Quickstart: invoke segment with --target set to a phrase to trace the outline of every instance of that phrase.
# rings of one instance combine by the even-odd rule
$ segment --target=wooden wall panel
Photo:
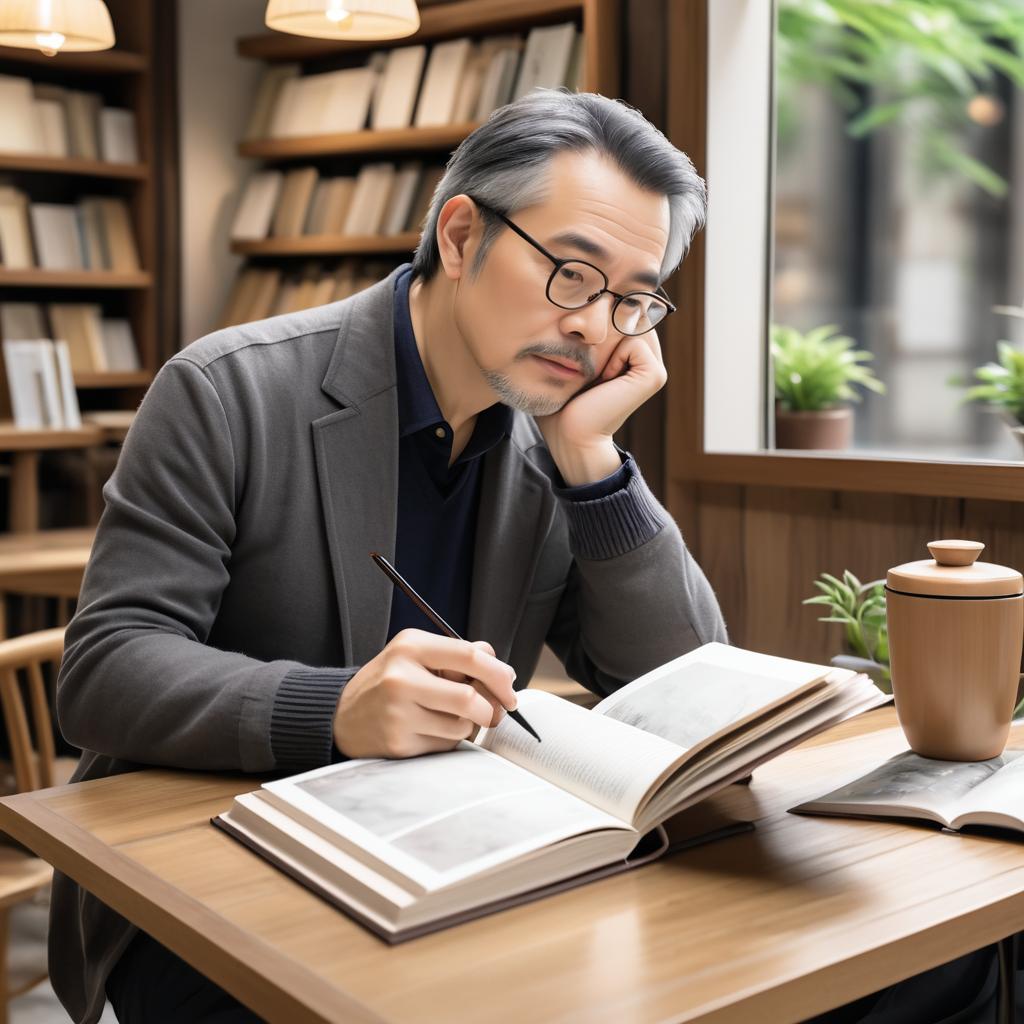
[[[714,587],[734,643],[754,650],[823,662],[842,649],[842,627],[817,621],[823,610],[800,603],[815,592],[813,581],[823,570],[838,575],[848,568],[865,582],[881,577],[893,565],[927,556],[926,542],[940,537],[963,537],[987,544],[982,558],[1024,570],[1024,512],[1019,504],[944,498],[701,484],[672,488],[669,504],[692,551]]]

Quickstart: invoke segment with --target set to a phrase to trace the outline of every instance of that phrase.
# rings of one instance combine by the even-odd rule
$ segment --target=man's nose
[[[596,345],[605,341],[611,328],[611,312],[614,297],[606,293],[588,305],[574,310],[566,311],[566,315],[562,319],[563,330],[567,333],[576,335],[588,345]]]

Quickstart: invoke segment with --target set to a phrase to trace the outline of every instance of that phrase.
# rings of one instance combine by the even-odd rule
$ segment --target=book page
[[[711,741],[724,731],[751,720],[771,708],[815,687],[830,672],[826,667],[748,652],[719,643],[705,645],[646,674],[601,701],[592,711],[660,737],[685,749]]]
[[[566,838],[596,829],[628,827],[591,805],[473,744],[463,743],[453,751],[400,760],[362,759],[337,764],[263,785],[261,792],[298,821],[391,876],[395,871],[427,891],[437,889]]]
[[[979,784],[961,797],[957,808],[958,816],[954,823],[958,828],[963,818],[962,824],[983,824],[988,823],[1024,829],[1024,750],[1006,750],[999,757],[982,764],[999,766]],[[993,816],[999,816],[1000,820],[985,821]]]
[[[480,745],[544,778],[626,822],[632,822],[646,795],[671,773],[685,753],[670,743],[608,718],[601,717],[570,702],[541,691],[526,690],[519,693],[519,709],[542,738],[540,744],[518,724],[506,716],[495,729],[485,730],[477,740]]]
[[[925,758],[905,750],[866,775],[822,797],[801,806],[795,810],[812,812],[819,810],[837,813],[889,814],[894,816],[927,817],[948,825],[970,795],[970,805],[974,805],[974,791],[998,772],[1006,763],[1003,757],[981,762],[951,762]]]

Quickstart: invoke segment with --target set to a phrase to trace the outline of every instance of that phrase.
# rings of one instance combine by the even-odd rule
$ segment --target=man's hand
[[[602,371],[589,386],[567,402],[559,412],[535,419],[544,437],[549,451],[567,485],[572,486],[593,482],[613,473],[621,463],[613,443],[613,436],[629,416],[665,384],[667,377],[657,332],[652,330],[641,336],[624,336],[612,353]]]
[[[497,725],[505,709],[514,710],[518,701],[513,690],[514,669],[496,658],[493,648],[483,640],[473,643],[408,628],[397,634],[376,657],[361,668],[345,686],[333,723],[334,741],[345,756],[401,758],[450,749],[481,727]]]

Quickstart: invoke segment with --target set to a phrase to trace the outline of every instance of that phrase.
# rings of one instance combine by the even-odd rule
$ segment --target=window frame
[[[720,263],[708,270],[707,261],[729,251],[727,222],[716,227],[714,212],[709,210],[708,227],[696,237],[679,273],[667,285],[679,312],[665,323],[663,340],[669,373],[666,432],[667,473],[670,484],[709,483],[771,486],[1024,501],[1024,462],[906,459],[861,452],[811,452],[768,450],[710,451],[705,446],[705,401],[708,367],[705,357],[706,285],[709,275],[714,282]],[[667,136],[690,156],[702,175],[708,172],[709,29],[708,0],[676,0],[668,6],[668,46],[675,59],[668,64]],[[761,274],[761,293],[768,286],[771,230],[767,230]],[[758,372],[766,372],[764,337],[766,301],[758,303],[763,318],[758,343],[765,357]],[[767,388],[762,385],[760,413],[764,418]],[[729,0],[736,5],[762,4],[764,0]],[[764,118],[769,118],[769,104],[763,104]],[[769,226],[768,209],[760,223]],[[708,177],[709,190],[714,191],[714,180]],[[773,155],[765,152],[765,165]]]

